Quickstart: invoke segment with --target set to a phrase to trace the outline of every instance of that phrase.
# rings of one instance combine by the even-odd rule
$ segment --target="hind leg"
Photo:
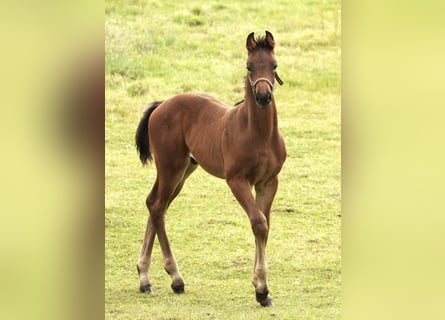
[[[181,190],[186,178],[195,170],[197,166],[190,163],[187,157],[183,162],[177,161],[175,166],[170,165],[170,169],[167,170],[165,163],[158,166],[158,176],[155,184],[150,194],[147,199],[147,204],[150,214],[141,254],[138,263],[138,268],[140,280],[140,287],[142,292],[151,292],[151,285],[148,274],[151,253],[155,235],[157,233],[163,256],[163,262],[165,270],[170,276],[172,280],[172,288],[175,293],[184,293],[184,282],[179,270],[176,260],[171,249],[165,228],[165,215],[168,208],[171,203]]]
[[[151,260],[151,256],[155,235],[155,230],[150,217],[149,217],[144,238],[143,243],[140,254],[137,264],[137,269],[140,281],[140,292],[146,292],[151,293],[152,289],[149,274],[149,269]]]
[[[152,289],[149,274],[149,269],[151,261],[151,257],[153,246],[154,241],[156,234],[156,230],[154,225],[153,220],[149,214],[143,242],[139,258],[137,264],[137,269],[140,281],[140,292],[147,292],[151,293]],[[152,190],[146,200],[147,206],[156,193],[157,192],[158,180],[156,180]]]
[[[157,233],[163,256],[163,264],[166,271],[170,276],[172,281],[171,286],[172,290],[177,294],[184,293],[184,283],[182,275],[180,273],[178,265],[170,246],[170,245],[165,228],[165,219],[162,220],[157,227]],[[179,194],[186,180],[191,173],[197,168],[197,164],[188,163],[185,168],[182,172],[183,172],[179,181],[176,185],[173,192],[168,200],[167,209],[176,196]]]

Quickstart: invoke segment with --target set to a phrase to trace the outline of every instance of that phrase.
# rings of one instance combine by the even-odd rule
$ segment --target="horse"
[[[184,281],[169,243],[165,227],[165,215],[170,204],[180,192],[186,180],[199,165],[211,175],[225,179],[233,194],[248,216],[255,239],[256,247],[252,282],[255,288],[257,302],[262,306],[274,306],[273,300],[269,293],[265,252],[270,226],[270,209],[278,187],[278,176],[286,157],[285,141],[279,131],[274,93],[276,79],[278,83],[283,84],[276,71],[277,63],[274,54],[275,41],[271,33],[266,31],[265,36],[255,37],[254,32],[249,34],[246,41],[247,57],[247,75],[245,79],[245,99],[233,107],[219,101],[211,96],[199,93],[181,93],[166,100],[152,102],[145,111],[137,127],[135,139],[141,162],[145,165],[154,158],[157,174],[154,184],[146,200],[149,215],[141,251],[137,263],[141,292],[152,292],[149,270],[154,239],[157,234],[163,257],[163,266],[171,278],[171,289],[178,294],[184,293]],[[255,198],[251,191],[255,188]]]

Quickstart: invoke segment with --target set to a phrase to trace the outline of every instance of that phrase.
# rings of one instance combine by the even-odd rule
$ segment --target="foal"
[[[154,156],[157,172],[156,180],[146,200],[146,204],[150,214],[140,255],[137,264],[140,281],[140,292],[152,292],[149,270],[154,239],[157,234],[162,251],[164,268],[172,279],[171,287],[175,293],[184,293],[184,282],[169,244],[165,228],[165,215],[168,207],[181,190],[186,179],[199,165],[212,175],[225,179],[235,197],[247,214],[250,221],[256,245],[253,279],[257,301],[263,306],[273,306],[273,300],[269,294],[265,253],[269,230],[271,205],[278,187],[278,175],[286,157],[285,143],[277,127],[277,113],[273,91],[275,87],[274,81],[282,82],[276,73],[277,63],[274,56],[275,43],[272,34],[266,30],[266,36],[255,40],[253,32],[247,36],[246,47],[248,52],[247,63],[247,76],[245,82],[245,100],[235,107],[230,107],[207,95],[194,93],[177,95],[167,100],[152,103],[143,115],[136,132],[136,143],[142,163],[146,164]],[[251,189],[255,188],[255,198]]]

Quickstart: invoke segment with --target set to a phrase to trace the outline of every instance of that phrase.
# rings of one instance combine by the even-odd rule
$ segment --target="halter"
[[[260,81],[264,81],[268,83],[271,88],[272,92],[275,90],[275,86],[269,79],[262,77],[263,78],[259,78],[254,81],[253,82],[248,74],[248,78],[252,89],[254,94],[256,93],[256,86]],[[283,85],[283,82],[276,72],[274,72],[274,74],[275,78],[280,85]]]
[[[249,81],[251,85],[252,89],[255,94],[256,90],[256,86],[260,81],[264,81],[268,83],[272,90],[272,92],[274,91],[275,87],[274,85],[269,79],[265,78],[259,78],[254,81],[251,80],[250,76],[248,76]]]

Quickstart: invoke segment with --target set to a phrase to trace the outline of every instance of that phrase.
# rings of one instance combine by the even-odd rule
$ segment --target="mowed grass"
[[[341,260],[340,129],[340,53],[341,22],[340,1],[181,1],[106,1],[106,175],[105,308],[108,319],[340,319]],[[272,208],[271,227],[267,251],[270,290],[276,306],[272,308],[262,308],[256,302],[251,280],[254,255],[254,239],[248,219],[224,181],[211,176],[200,168],[189,178],[183,190],[169,209],[166,224],[173,250],[186,283],[185,295],[175,295],[170,288],[170,279],[163,269],[161,253],[157,239],[154,246],[151,272],[154,294],[139,294],[136,264],[144,233],[148,214],[144,201],[155,179],[155,166],[141,167],[134,144],[134,132],[146,103],[184,92],[207,92],[230,105],[243,98],[246,54],[245,41],[250,31],[261,32],[268,29],[275,36],[278,73],[285,83],[275,91],[280,129],[286,141],[288,157],[280,175],[280,186]]]

